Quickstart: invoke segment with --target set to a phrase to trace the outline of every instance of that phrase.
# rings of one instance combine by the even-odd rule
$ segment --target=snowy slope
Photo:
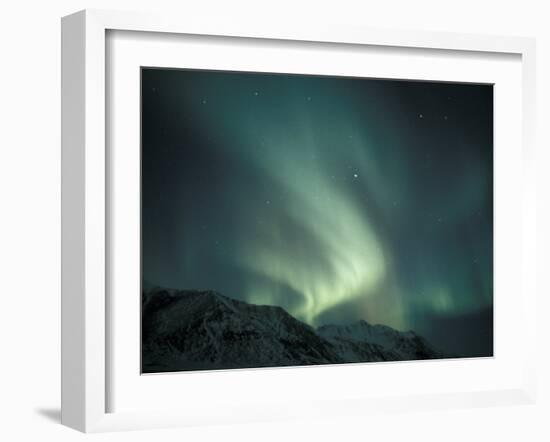
[[[442,356],[430,347],[426,341],[412,332],[399,332],[384,326],[372,326],[363,321],[349,326],[328,325],[315,329],[297,320],[280,307],[252,305],[226,297],[214,291],[170,290],[149,287],[142,295],[142,352],[143,372],[151,372],[321,364],[433,358]]]
[[[338,348],[339,353],[344,354],[349,360],[372,361],[411,360],[440,358],[445,356],[432,347],[426,340],[412,331],[402,332],[383,325],[371,325],[363,320],[353,324],[344,326],[330,325],[321,326],[317,330],[318,334],[326,339]]]

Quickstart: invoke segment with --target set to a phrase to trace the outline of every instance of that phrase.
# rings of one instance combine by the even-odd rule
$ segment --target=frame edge
[[[62,220],[61,233],[61,293],[62,297],[61,310],[61,423],[83,432],[85,425],[85,347],[84,314],[85,295],[84,288],[84,256],[85,252],[84,239],[85,232],[84,187],[85,121],[84,117],[85,97],[85,12],[81,11],[61,19],[61,43],[62,47],[61,72],[62,91],[61,96],[62,141],[61,152],[61,216]]]
[[[84,10],[62,18],[61,25],[62,60],[61,64],[62,80],[61,108],[62,132],[61,230],[61,314],[62,318],[61,335],[61,424],[86,433],[93,431],[104,417],[106,388],[105,375],[105,151],[104,113],[105,105],[105,45],[105,27],[88,12]]]

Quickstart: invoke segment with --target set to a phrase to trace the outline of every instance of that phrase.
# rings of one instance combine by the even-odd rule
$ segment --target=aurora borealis
[[[402,330],[415,329],[444,350],[465,356],[487,356],[492,354],[493,260],[493,87],[488,85],[361,79],[313,76],[154,69],[142,68],[142,280],[166,287],[216,290],[227,296],[255,304],[279,305],[298,319],[315,326],[328,323],[345,324],[361,319]]]

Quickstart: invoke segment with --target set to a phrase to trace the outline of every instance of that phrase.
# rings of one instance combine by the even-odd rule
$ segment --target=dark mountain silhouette
[[[441,358],[446,356],[436,350],[424,339],[413,332],[401,332],[382,325],[371,325],[364,321],[346,326],[326,325],[316,329],[297,320],[280,307],[254,305],[229,298],[213,291],[179,290],[152,287],[144,288],[142,296],[142,371],[146,373],[195,370],[308,365],[359,362],[408,360]]]

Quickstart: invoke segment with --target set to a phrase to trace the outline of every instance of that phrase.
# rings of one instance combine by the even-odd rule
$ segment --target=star
[[[307,99],[307,101],[311,101],[311,96],[308,96]]]
[[[270,205],[271,201],[270,203],[270,200],[266,200],[266,204],[269,205]]]
[[[358,174],[356,173],[354,173],[353,176],[354,178],[358,178]]]
[[[422,119],[423,118],[423,114],[419,114],[419,118]]]
[[[258,91],[254,91],[254,95],[257,96],[259,95],[259,92]]]
[[[444,120],[448,120],[448,116],[446,115],[442,118],[444,118]]]
[[[203,99],[202,102],[203,105],[207,103],[207,100],[205,99]]]

